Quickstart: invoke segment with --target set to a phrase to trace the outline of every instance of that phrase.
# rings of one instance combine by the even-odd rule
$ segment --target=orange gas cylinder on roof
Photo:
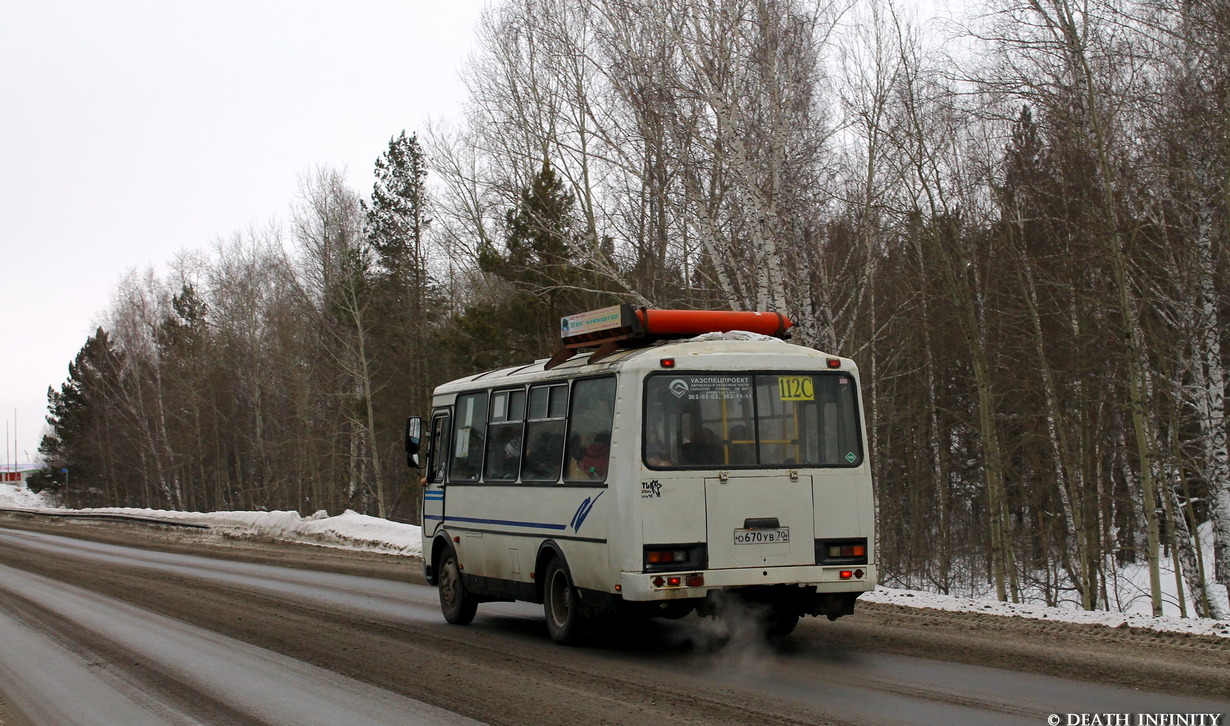
[[[711,310],[667,310],[636,308],[628,303],[561,317],[561,341],[563,346],[547,364],[547,369],[567,360],[578,348],[599,348],[590,360],[595,361],[621,348],[644,346],[657,341],[687,338],[708,333],[722,333],[739,330],[781,338],[789,338],[789,329],[794,323],[784,315],[774,312]]]
[[[787,332],[794,322],[780,313],[752,311],[676,310],[653,310],[642,308],[633,312],[650,336],[688,337],[713,332],[746,331],[780,338],[789,337]]]

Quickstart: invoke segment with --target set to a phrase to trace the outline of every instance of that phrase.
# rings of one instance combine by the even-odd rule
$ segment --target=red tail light
[[[686,585],[688,587],[700,587],[704,585],[704,579],[703,575],[697,574],[683,576],[679,575],[671,576],[657,576],[650,581],[654,587],[678,587]]]
[[[653,564],[664,564],[684,561],[687,557],[687,553],[683,551],[664,550],[666,551],[651,551],[647,552],[647,562]]]

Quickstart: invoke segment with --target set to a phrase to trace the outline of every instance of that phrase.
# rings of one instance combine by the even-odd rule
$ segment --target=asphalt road
[[[0,725],[9,726],[76,724],[580,724],[1045,724],[1052,715],[1129,713],[1182,713],[1230,713],[1230,641],[870,605],[835,623],[806,619],[786,644],[778,648],[709,620],[656,621],[588,648],[562,648],[549,641],[538,605],[484,604],[471,627],[445,625],[434,589],[422,584],[416,560],[277,543],[226,541],[215,535],[120,525],[48,522],[28,517],[0,517]]]

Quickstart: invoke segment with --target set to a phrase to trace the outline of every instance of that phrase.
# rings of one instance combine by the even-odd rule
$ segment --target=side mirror
[[[407,419],[405,437],[405,449],[407,456],[407,466],[414,468],[420,468],[419,454],[421,442],[422,419],[419,417],[411,417]]]

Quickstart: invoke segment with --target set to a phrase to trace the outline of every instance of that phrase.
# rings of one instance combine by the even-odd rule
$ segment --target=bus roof
[[[661,359],[674,358],[679,370],[688,371],[700,369],[744,370],[788,368],[804,364],[803,360],[839,360],[841,369],[849,372],[856,369],[852,361],[772,337],[737,331],[729,333],[710,333],[686,340],[665,342],[647,347],[619,350],[595,362],[590,362],[590,353],[579,353],[552,368],[546,368],[550,359],[541,359],[529,364],[492,370],[454,380],[437,387],[436,394],[456,392],[482,387],[497,387],[522,383],[561,380],[624,370],[661,370]]]

